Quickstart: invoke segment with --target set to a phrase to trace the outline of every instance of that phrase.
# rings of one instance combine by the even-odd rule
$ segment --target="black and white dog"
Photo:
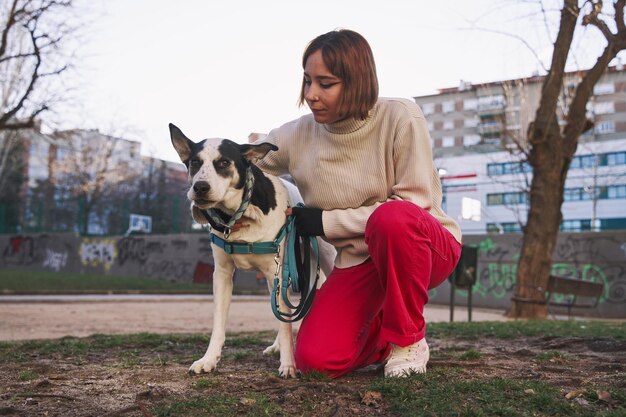
[[[187,196],[191,203],[192,216],[197,223],[204,224],[211,223],[215,235],[230,242],[247,243],[273,241],[286,221],[285,209],[302,201],[295,186],[274,176],[263,173],[254,163],[276,148],[273,144],[240,144],[224,139],[206,139],[196,143],[186,137],[178,127],[169,124],[171,141],[181,160],[188,169],[190,185]],[[257,270],[265,275],[270,289],[277,267],[274,254],[228,254],[221,248],[212,243],[214,262],[213,288],[215,311],[211,339],[207,350],[203,357],[192,364],[188,372],[196,374],[215,370],[224,344],[227,316],[231,300],[233,284],[232,278],[236,268]],[[293,350],[293,337],[291,324],[280,322],[275,343],[263,351],[267,354],[278,351],[280,355],[279,375],[286,378],[297,376]],[[225,221],[242,209],[242,201],[245,197],[247,175],[253,175],[254,184],[249,195],[249,203],[239,220],[240,228],[226,229],[206,215],[206,210],[212,209]],[[336,253],[333,247],[319,238],[320,266],[326,276],[331,271]],[[284,238],[281,245],[279,266],[282,265]],[[290,311],[280,299],[280,311]]]

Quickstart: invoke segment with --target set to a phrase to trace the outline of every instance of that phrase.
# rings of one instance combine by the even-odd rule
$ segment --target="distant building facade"
[[[429,124],[435,161],[440,171],[444,193],[444,205],[447,212],[458,220],[465,234],[521,232],[528,210],[528,192],[532,171],[528,164],[523,163],[518,148],[527,149],[527,128],[534,118],[539,102],[543,77],[535,76],[530,78],[487,83],[478,85],[462,82],[458,87],[442,89],[438,94],[413,97],[422,109]],[[596,85],[588,107],[588,118],[594,122],[594,128],[582,136],[568,175],[564,197],[562,230],[575,231],[626,229],[626,212],[623,208],[626,198],[626,71],[612,66]],[[568,73],[559,106],[565,108],[582,73]]]
[[[24,175],[20,194],[9,200],[0,202],[0,233],[43,232],[72,232],[84,235],[102,235],[123,234],[127,228],[130,213],[153,216],[154,233],[186,232],[192,229],[185,193],[187,178],[186,170],[182,164],[141,156],[141,146],[139,142],[106,135],[96,130],[85,130],[77,129],[44,134],[35,129],[16,132],[23,144],[21,155]],[[3,212],[13,213],[17,210],[20,214],[9,219],[1,216]]]

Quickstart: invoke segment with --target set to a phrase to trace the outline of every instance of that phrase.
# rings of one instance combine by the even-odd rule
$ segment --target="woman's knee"
[[[411,202],[403,201],[391,201],[383,204],[376,209],[370,216],[366,225],[366,232],[365,230],[366,242],[373,234],[380,235],[400,235],[404,233],[408,225],[419,228],[423,217],[428,214],[425,210]]]

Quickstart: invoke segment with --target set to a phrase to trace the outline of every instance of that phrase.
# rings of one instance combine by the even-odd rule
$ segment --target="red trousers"
[[[461,244],[433,217],[425,210],[412,203],[401,201],[394,201],[383,204],[372,213],[366,225],[365,238],[370,256],[364,263],[348,268],[334,268],[324,285],[317,292],[310,311],[303,320],[297,336],[295,355],[297,368],[303,372],[315,370],[333,377],[338,377],[352,370],[384,361],[390,352],[391,344],[406,346],[421,340],[425,335],[426,327],[423,315],[424,306],[428,301],[428,290],[441,284],[451,274],[460,256]]]

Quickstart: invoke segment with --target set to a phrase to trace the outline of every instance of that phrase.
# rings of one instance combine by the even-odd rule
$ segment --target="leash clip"
[[[229,237],[231,233],[231,228],[229,226],[225,226],[224,229],[223,234],[226,241]]]

